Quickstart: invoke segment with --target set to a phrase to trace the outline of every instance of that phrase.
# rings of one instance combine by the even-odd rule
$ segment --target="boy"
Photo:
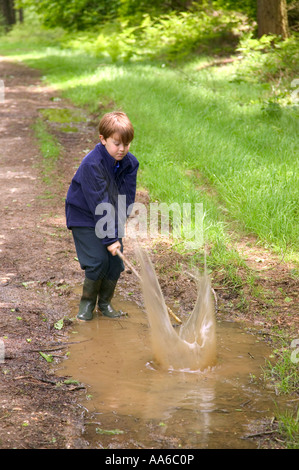
[[[77,318],[84,321],[92,320],[93,312],[98,297],[98,307],[102,314],[111,318],[118,317],[122,314],[112,307],[111,302],[117,282],[124,267],[122,261],[117,255],[117,249],[122,250],[121,230],[118,226],[119,196],[125,199],[125,206],[122,210],[126,210],[125,219],[128,215],[128,207],[135,202],[137,172],[139,164],[136,158],[129,152],[130,144],[134,137],[134,129],[127,115],[122,112],[112,112],[104,115],[99,124],[100,141],[90,153],[85,156],[73,178],[66,197],[66,214],[67,226],[72,232],[78,258],[81,267],[85,272],[82,296],[80,302]]]

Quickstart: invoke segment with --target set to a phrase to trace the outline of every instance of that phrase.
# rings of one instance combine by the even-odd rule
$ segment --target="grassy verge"
[[[275,364],[273,366],[270,362],[268,366],[265,370],[266,378],[271,380],[278,394],[288,394],[293,393],[297,391],[299,386],[299,373],[297,364],[298,360],[294,360],[289,348],[290,347],[285,347],[274,351],[276,358]]]
[[[41,152],[42,158],[42,169],[43,181],[48,185],[52,184],[53,173],[56,169],[56,163],[61,152],[61,148],[58,142],[55,138],[49,131],[46,123],[40,118],[38,118],[33,126],[34,133],[38,143]]]
[[[299,447],[298,439],[299,431],[299,409],[297,409],[297,412],[291,412],[289,411],[285,413],[278,413],[277,417],[278,423],[278,432],[282,441],[286,443],[286,448],[291,449],[298,449]]]
[[[291,352],[290,351],[289,347],[281,347],[274,351],[275,357],[276,359],[274,364],[269,362],[264,371],[265,375],[265,382],[274,388],[276,392],[276,395],[292,396],[294,397],[298,391],[299,383],[298,359],[297,357],[298,349]],[[277,434],[277,440],[284,443],[285,447],[289,449],[299,449],[299,443],[298,439],[299,433],[299,408],[295,406],[292,409],[282,410],[277,409],[276,416],[276,425],[275,430]]]

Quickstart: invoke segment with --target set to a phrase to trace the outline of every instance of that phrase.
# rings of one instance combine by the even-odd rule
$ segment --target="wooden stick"
[[[141,282],[141,278],[139,274],[126,258],[124,256],[122,252],[118,249],[116,251],[118,256],[122,259],[125,264],[127,264],[127,265],[137,277]]]
[[[166,306],[169,314],[174,318],[176,322],[180,324],[182,323],[181,319],[178,318],[175,314],[170,308],[169,306]]]
[[[141,282],[141,278],[139,274],[118,248],[117,251],[116,249],[117,254],[129,268],[136,276]],[[170,308],[170,307],[167,306],[168,313],[175,319],[177,323],[181,324],[182,322],[174,313]]]

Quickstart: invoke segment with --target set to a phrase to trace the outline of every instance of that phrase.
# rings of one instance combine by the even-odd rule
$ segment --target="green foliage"
[[[251,34],[242,37],[238,46],[237,51],[241,53],[243,58],[239,65],[237,72],[238,76],[248,78],[249,76],[252,80],[259,81],[267,81],[279,78],[283,78],[286,81],[299,76],[299,45],[298,36],[295,34],[283,41],[277,36],[264,36],[259,39],[254,38]]]
[[[293,412],[288,409],[285,413],[281,413],[277,415],[278,424],[278,431],[282,438],[286,443],[287,449],[299,449],[299,408],[297,408],[297,411]]]
[[[119,15],[122,18],[134,18],[136,23],[136,18],[143,15],[147,13],[156,14],[165,13],[166,9],[167,9],[161,0],[120,0]]]
[[[205,10],[209,9],[215,11],[223,10],[225,11],[238,12],[246,16],[252,21],[256,21],[257,11],[257,0],[194,0],[126,0],[15,0],[16,8],[25,7],[25,17],[27,17],[27,12],[35,11],[40,17],[44,25],[51,28],[59,26],[64,28],[69,31],[98,30],[107,20],[116,19],[121,22],[125,20],[134,25],[138,25],[144,15],[149,15],[152,17],[156,17],[174,12],[187,12],[196,9],[201,10]],[[298,0],[287,0],[289,8],[289,18],[291,29],[298,32]]]
[[[130,18],[134,21],[144,14],[149,14],[152,16],[157,16],[173,11],[184,11],[188,10],[193,3],[197,5],[203,5],[205,6],[209,3],[205,0],[199,0],[195,2],[188,0],[163,0],[165,1],[157,0],[120,0],[120,6],[118,11],[121,18]]]
[[[163,1],[159,0],[16,0],[16,7],[30,8],[40,15],[43,24],[49,27],[55,27],[60,26],[70,31],[86,30],[92,28],[97,28],[99,24],[101,25],[108,19],[116,18],[128,20],[136,25],[145,13],[153,16],[157,16],[174,11],[187,11],[193,4],[202,8],[206,7],[212,3],[207,0],[199,0],[195,2],[188,0],[168,0]]]
[[[58,330],[61,330],[63,328],[64,324],[64,320],[63,318],[61,319],[54,324],[54,328]]]
[[[85,33],[80,36],[70,36],[65,45],[83,49],[97,57],[109,58],[113,61],[122,60],[140,60],[158,58],[171,61],[183,58],[195,51],[204,51],[214,49],[225,53],[226,48],[232,49],[232,44],[237,42],[241,34],[250,30],[246,17],[238,13],[209,11],[195,9],[187,12],[174,12],[158,17],[152,17],[148,14],[144,14],[138,25],[130,25],[128,19],[120,22],[107,23],[96,37],[93,33]]]
[[[41,351],[38,353],[49,363],[53,362],[53,356],[51,355],[49,355]]]
[[[42,156],[42,164],[43,170],[44,182],[48,184],[52,184],[52,174],[55,164],[58,159],[60,152],[60,146],[58,142],[48,131],[47,125],[42,119],[38,118],[34,124],[33,128]]]
[[[79,111],[71,111],[70,109],[66,108],[44,108],[40,110],[40,111],[46,120],[53,122],[60,123],[67,123],[80,122],[83,120],[83,116],[81,112]]]
[[[292,32],[296,32],[299,33],[299,0],[288,0],[288,19],[289,27]]]
[[[122,38],[130,43],[132,31],[127,30],[128,25],[135,25],[134,32],[134,41],[139,40],[140,33],[143,32],[141,39],[146,47],[149,42],[152,48],[156,46],[152,43],[159,44],[158,37],[162,35],[162,39],[166,38],[166,49],[170,42],[179,44],[178,49],[185,47],[191,51],[204,34],[214,32],[215,37],[222,36],[236,28],[240,22],[241,13],[221,13],[221,8],[217,14],[218,2],[211,2],[204,0],[193,2],[186,0],[171,0],[163,2],[156,0],[143,1],[133,0],[17,0],[17,6],[36,12],[44,25],[50,28],[61,27],[68,31],[97,31],[110,20],[117,20],[122,34]],[[173,38],[177,33],[178,39]],[[152,19],[149,24],[148,18]],[[210,6],[215,3],[215,7]],[[241,22],[245,23],[243,18]]]
[[[292,361],[291,352],[289,348],[283,348],[280,350],[275,351],[277,358],[276,362],[272,365],[269,361],[267,367],[264,371],[265,376],[267,379],[271,379],[277,392],[283,394],[298,393],[299,377],[298,364]]]
[[[20,7],[32,7],[42,19],[44,25],[51,28],[59,26],[71,31],[89,29],[87,28],[95,27],[109,18],[113,18],[117,15],[117,11],[120,4],[119,0],[40,0],[18,0],[17,5]]]
[[[223,9],[242,12],[242,13],[247,15],[248,17],[252,19],[256,19],[257,11],[257,0],[214,0],[212,1],[214,9]]]
[[[4,34],[6,29],[6,24],[5,19],[0,10],[0,35]]]
[[[257,21],[257,0],[212,0],[213,8],[218,9],[223,9],[241,12],[246,15],[251,19]],[[289,21],[291,28],[297,21],[297,32],[298,30],[298,0],[287,0],[287,5],[288,11]]]

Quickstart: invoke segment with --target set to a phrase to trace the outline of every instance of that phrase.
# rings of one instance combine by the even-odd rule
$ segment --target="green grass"
[[[299,407],[296,412],[288,411],[284,413],[280,413],[277,415],[278,425],[278,431],[281,437],[286,444],[286,449],[299,449]]]
[[[289,394],[298,392],[299,382],[299,376],[298,363],[293,361],[292,358],[291,352],[289,347],[288,347],[275,351],[276,356],[276,360],[273,366],[272,362],[268,362],[267,366],[264,371],[265,377],[272,381],[278,393],[283,394]]]
[[[2,38],[0,43],[2,51],[42,71],[45,79],[79,107],[84,107],[100,116],[103,112],[101,105],[120,108],[127,112],[135,126],[136,135],[131,148],[140,161],[139,184],[148,189],[152,199],[169,203],[202,202],[204,206],[204,230],[206,243],[227,245],[230,231],[236,228],[244,233],[256,235],[263,243],[288,256],[297,257],[299,232],[298,215],[299,188],[298,173],[298,115],[295,106],[271,106],[272,88],[268,83],[255,83],[238,78],[235,65],[219,68],[210,68],[198,71],[198,67],[206,58],[195,59],[177,66],[156,62],[118,63],[96,58],[78,49],[65,49],[60,47],[53,31],[49,36],[39,36],[38,45],[31,36],[31,44],[21,42],[18,34]]]
[[[38,145],[42,155],[42,167],[43,181],[48,185],[52,184],[52,176],[54,171],[56,167],[56,163],[59,157],[61,150],[61,148],[58,142],[55,138],[49,131],[46,123],[39,117],[35,122],[33,126],[34,133],[37,140]]]
[[[265,377],[267,381],[271,381],[274,385],[277,394],[296,397],[298,393],[299,380],[298,363],[292,361],[291,350],[288,348],[276,351],[277,359],[274,364],[269,363],[264,371]],[[281,411],[278,410],[276,417],[278,424],[278,433],[288,449],[299,449],[299,408],[295,406],[294,408]],[[296,403],[296,398],[294,398],[294,402]]]
[[[41,113],[43,117],[47,120],[51,122],[54,122],[62,124],[66,123],[81,122],[83,119],[83,115],[79,112],[81,111],[76,112],[72,112],[70,109],[66,108],[45,108],[40,110]]]

